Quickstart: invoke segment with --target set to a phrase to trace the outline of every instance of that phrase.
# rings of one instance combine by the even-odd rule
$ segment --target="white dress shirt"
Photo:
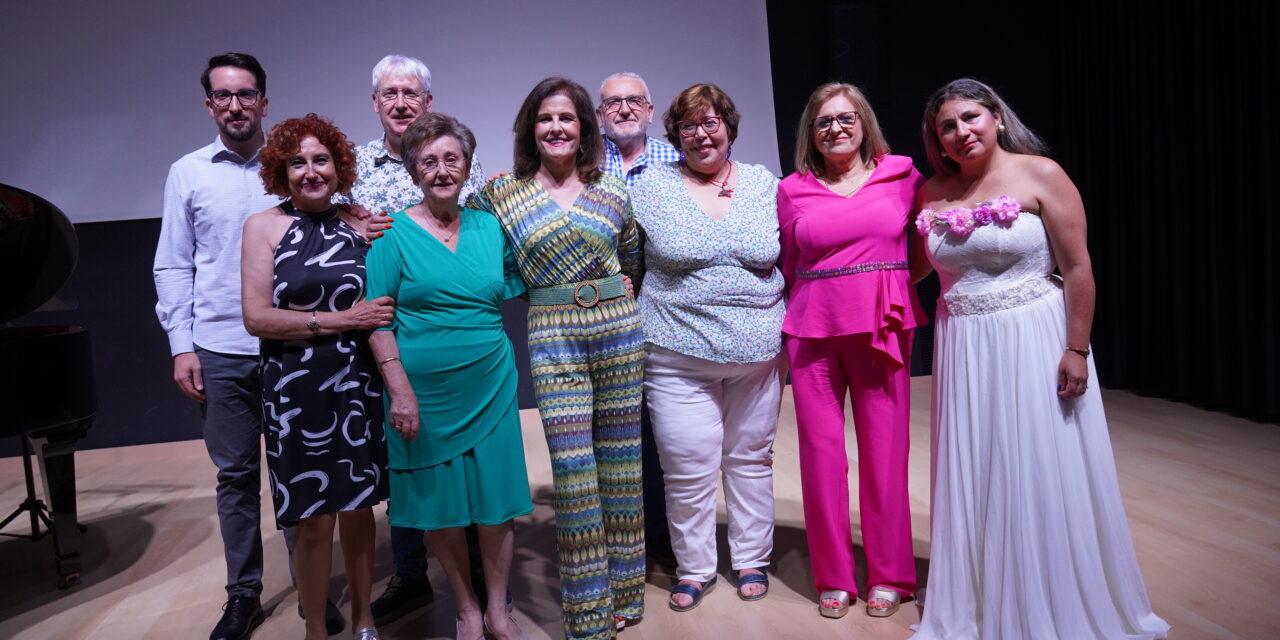
[[[249,335],[244,327],[241,306],[240,254],[243,222],[250,215],[279,204],[280,197],[266,194],[258,172],[260,167],[258,152],[246,160],[227,148],[219,136],[213,143],[184,156],[171,166],[165,186],[162,226],[152,271],[158,295],[157,316],[168,337],[172,355],[194,351],[194,345],[223,354],[254,355],[259,353],[258,339]]]

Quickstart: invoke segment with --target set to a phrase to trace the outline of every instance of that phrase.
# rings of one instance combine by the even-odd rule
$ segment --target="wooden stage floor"
[[[1123,392],[1105,391],[1105,396],[1126,508],[1154,609],[1173,625],[1172,638],[1273,638],[1280,628],[1280,428]],[[77,454],[80,520],[89,527],[84,539],[82,584],[64,592],[55,588],[51,542],[0,538],[0,638],[76,639],[205,638],[220,615],[225,575],[214,505],[214,468],[199,441],[87,451]],[[763,602],[743,603],[723,584],[694,612],[679,614],[665,606],[674,568],[650,564],[644,621],[621,634],[629,640],[818,638],[905,639],[919,616],[911,604],[889,619],[871,619],[856,609],[839,621],[818,616],[804,539],[793,411],[787,393],[776,448],[777,529],[771,594]],[[518,520],[513,580],[519,620],[532,638],[562,638],[547,452],[535,410],[521,413],[535,512]],[[264,604],[271,612],[255,639],[301,638],[283,541],[267,510],[264,518],[265,574]],[[923,581],[928,565],[928,377],[914,379],[913,444],[910,473],[915,550]],[[384,637],[397,639],[452,638],[453,610],[446,580],[434,561],[429,572],[437,591],[437,602],[382,629]],[[18,505],[24,492],[20,458],[0,459],[0,512]],[[379,507],[375,596],[392,572],[384,509]],[[722,501],[720,527],[722,576],[728,572]],[[331,586],[346,614],[344,581],[339,575]],[[9,532],[26,532],[23,525],[10,525]]]

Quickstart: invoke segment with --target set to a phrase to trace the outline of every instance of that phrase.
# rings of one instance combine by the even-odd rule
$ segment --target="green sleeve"
[[[366,256],[366,295],[369,300],[384,296],[388,296],[398,300],[402,276],[403,258],[393,228],[386,231],[384,236],[374,241]],[[398,325],[398,312],[393,319],[391,325],[377,330],[395,330]]]
[[[525,293],[527,288],[519,271],[514,252],[504,233],[499,230],[499,234],[503,247],[503,273],[505,282],[504,293],[504,299],[516,297]]]

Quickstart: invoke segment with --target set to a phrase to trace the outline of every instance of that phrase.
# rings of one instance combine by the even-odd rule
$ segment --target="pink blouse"
[[[857,193],[847,198],[835,194],[818,181],[814,175],[794,173],[782,180],[777,191],[781,247],[781,268],[789,297],[782,332],[795,337],[820,338],[870,333],[872,345],[900,364],[906,364],[893,333],[928,323],[927,317],[921,308],[907,268],[907,227],[916,192],[925,180],[906,156],[887,155],[879,161],[871,177]]]

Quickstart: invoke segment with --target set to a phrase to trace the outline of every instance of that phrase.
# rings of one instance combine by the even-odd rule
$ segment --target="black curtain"
[[[895,152],[915,157],[917,167],[929,175],[920,140],[919,117],[929,93],[951,79],[970,75],[996,87],[1014,110],[1052,146],[1051,153],[1082,191],[1089,220],[1089,245],[1099,292],[1092,339],[1102,384],[1272,422],[1280,421],[1280,347],[1277,343],[1276,251],[1271,250],[1274,160],[1280,140],[1270,93],[1278,77],[1277,8],[1268,2],[1129,4],[1085,0],[1069,3],[946,5],[880,2],[779,2],[767,1],[778,135],[783,168],[790,172],[797,120],[810,91],[830,79],[852,82],[865,90]],[[928,367],[931,331],[919,331],[913,371]],[[921,297],[931,313],[938,292],[935,278],[921,283]]]

